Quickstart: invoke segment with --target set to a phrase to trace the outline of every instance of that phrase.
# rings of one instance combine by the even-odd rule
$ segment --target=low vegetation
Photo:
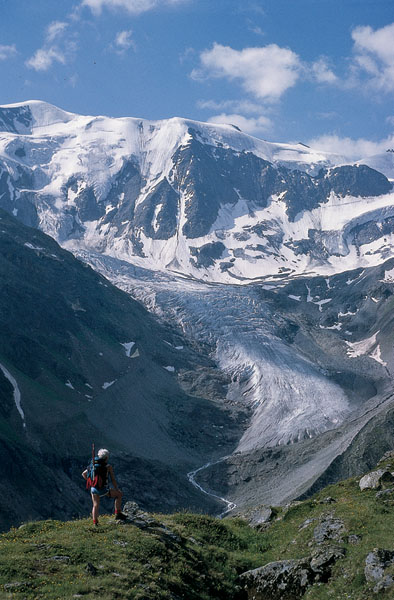
[[[366,581],[364,574],[366,556],[375,548],[394,549],[394,494],[377,495],[377,490],[360,491],[357,477],[326,488],[310,499],[275,510],[272,522],[253,529],[241,518],[216,519],[210,516],[181,513],[173,515],[146,515],[152,524],[148,528],[143,521],[118,523],[110,516],[103,516],[98,527],[93,526],[90,519],[63,522],[51,520],[27,523],[0,536],[0,597],[16,599],[48,599],[81,598],[159,600],[206,600],[210,599],[233,600],[248,598],[237,577],[242,573],[273,561],[306,557],[318,543],[316,536],[317,528],[329,518],[343,523],[335,542],[345,549],[346,555],[335,563],[328,582],[315,584],[308,588],[304,596],[305,600],[363,600],[377,597],[373,584]],[[394,587],[378,593],[379,598],[392,598]],[[386,569],[385,575],[394,575],[394,564]]]

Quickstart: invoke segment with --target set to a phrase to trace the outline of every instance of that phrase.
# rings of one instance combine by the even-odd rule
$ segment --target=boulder
[[[250,526],[254,528],[258,528],[259,526],[269,522],[272,518],[274,513],[270,507],[264,507],[260,509],[252,512],[248,517],[248,522]]]
[[[303,530],[316,520],[317,519],[312,518],[308,518],[299,526],[299,530]]]
[[[159,522],[148,514],[140,509],[137,503],[130,501],[123,506],[123,513],[126,515],[127,519],[123,521],[118,521],[119,524],[131,524],[149,533],[159,535],[166,544],[181,543],[181,538],[173,532],[164,524]]]
[[[374,471],[362,477],[359,483],[360,490],[362,491],[366,489],[380,489],[384,483],[389,483],[394,482],[394,475],[389,471],[383,469],[379,469],[376,471]]]
[[[384,490],[382,490],[376,493],[376,499],[386,499],[391,497],[394,493],[394,488],[388,488]]]
[[[330,515],[323,517],[319,525],[315,527],[314,532],[314,539],[316,543],[320,544],[327,540],[334,540],[341,541],[341,535],[345,530],[343,521]]]
[[[387,451],[382,457],[379,462],[379,464],[384,461],[392,459],[394,460],[394,451]]]
[[[349,544],[355,545],[361,542],[362,538],[362,535],[352,534],[348,536],[348,540],[347,540]]]
[[[240,581],[248,595],[248,600],[296,600],[302,597],[310,586],[318,582],[322,583],[327,582],[331,575],[331,568],[337,560],[345,555],[345,549],[335,546],[329,546],[324,548],[319,548],[309,557],[298,559],[272,562],[259,568],[246,572],[240,576]]]
[[[316,580],[326,582],[331,575],[331,568],[337,560],[345,556],[346,552],[344,548],[336,546],[326,546],[328,547],[318,548],[312,555],[310,561],[310,566],[313,572],[317,574]]]
[[[375,587],[373,589],[374,592],[377,593],[384,591],[393,586],[394,586],[394,578],[390,575],[386,575],[388,576],[383,577],[383,579],[379,580]]]
[[[380,549],[375,549],[367,555],[365,563],[365,567],[364,571],[365,577],[367,581],[377,583],[382,580],[385,576],[384,572],[387,567],[394,563],[394,550]]]
[[[314,573],[310,568],[308,558],[296,560],[286,560],[273,562],[261,567],[247,572],[241,575],[240,579],[248,595],[248,600],[293,600],[302,596],[305,592],[308,586],[312,584],[314,579]]]

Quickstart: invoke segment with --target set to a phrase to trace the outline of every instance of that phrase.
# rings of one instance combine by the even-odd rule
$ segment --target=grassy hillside
[[[301,558],[310,555],[317,546],[324,548],[333,543],[344,550],[345,556],[337,561],[327,582],[310,586],[303,597],[308,600],[363,600],[376,597],[372,584],[366,581],[364,574],[366,556],[375,548],[394,550],[394,494],[387,493],[376,498],[377,490],[360,491],[357,478],[353,478],[324,489],[312,498],[285,508],[274,509],[272,522],[253,530],[245,520],[232,518],[219,520],[209,516],[180,513],[172,515],[150,515],[131,510],[130,522],[119,523],[109,516],[102,516],[99,527],[93,527],[90,519],[62,522],[50,520],[26,524],[0,536],[0,598],[31,599],[81,598],[160,600],[186,598],[190,600],[240,600],[247,597],[238,578],[241,573],[277,560]],[[321,527],[328,519],[343,524],[335,531],[333,539],[318,539]],[[393,598],[394,586],[379,593],[379,598]],[[394,470],[394,456],[379,465]],[[385,570],[385,575],[394,575],[394,563]]]

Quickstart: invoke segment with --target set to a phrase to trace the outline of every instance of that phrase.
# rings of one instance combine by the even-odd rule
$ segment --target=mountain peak
[[[39,100],[29,100],[23,102],[4,105],[0,105],[0,130],[20,134],[31,134],[33,130],[49,126],[60,123],[67,123],[77,116],[74,114],[63,110],[49,103]]]

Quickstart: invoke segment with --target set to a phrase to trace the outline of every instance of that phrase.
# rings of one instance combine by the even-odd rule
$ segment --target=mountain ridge
[[[251,137],[228,125],[211,125],[178,118],[156,121],[131,118],[86,117],[64,112],[50,105],[37,101],[0,108],[5,129],[11,129],[13,120],[20,118],[23,127],[31,127],[28,134],[4,132],[0,144],[0,205],[27,224],[40,228],[72,251],[83,248],[101,252],[151,269],[178,272],[201,280],[243,284],[287,274],[328,273],[376,264],[387,256],[388,249],[383,237],[392,235],[393,200],[392,185],[384,175],[364,164],[344,164],[342,157],[316,152],[300,144],[276,144]],[[342,210],[342,221],[334,222],[338,209]],[[40,127],[31,126],[35,118]]]
[[[191,427],[202,463],[188,464],[185,473],[218,459],[231,456],[199,474],[215,494],[214,474],[228,500],[233,492],[239,506],[273,495],[275,455],[286,458],[275,503],[306,492],[329,472],[339,474],[344,467],[360,469],[365,462],[356,461],[353,452],[359,431],[375,416],[382,419],[381,429],[389,442],[390,419],[383,411],[393,402],[387,392],[394,366],[390,344],[394,245],[394,195],[391,181],[382,173],[364,164],[332,164],[327,156],[317,155],[303,146],[275,145],[249,137],[233,127],[198,123],[197,129],[181,118],[154,123],[137,119],[70,116],[62,123],[58,111],[39,102],[32,107],[43,126],[27,134],[14,133],[19,126],[29,129],[28,104],[0,109],[5,130],[0,137],[0,206],[24,223],[45,232],[147,308],[171,335],[160,347],[159,387],[153,391],[150,379],[132,404],[125,399],[131,379],[108,375],[106,395],[123,397],[110,421],[123,444],[129,434],[120,416],[150,409],[163,416],[161,401],[170,393],[180,400],[179,413],[169,411],[170,429],[156,437],[176,452],[189,441],[187,431]],[[286,487],[297,465],[300,482]],[[373,427],[360,446],[366,447],[373,436]],[[253,490],[254,475],[265,482]],[[136,430],[135,441],[148,448]],[[144,460],[154,460],[156,456],[143,454]],[[385,156],[389,168],[393,155]]]

